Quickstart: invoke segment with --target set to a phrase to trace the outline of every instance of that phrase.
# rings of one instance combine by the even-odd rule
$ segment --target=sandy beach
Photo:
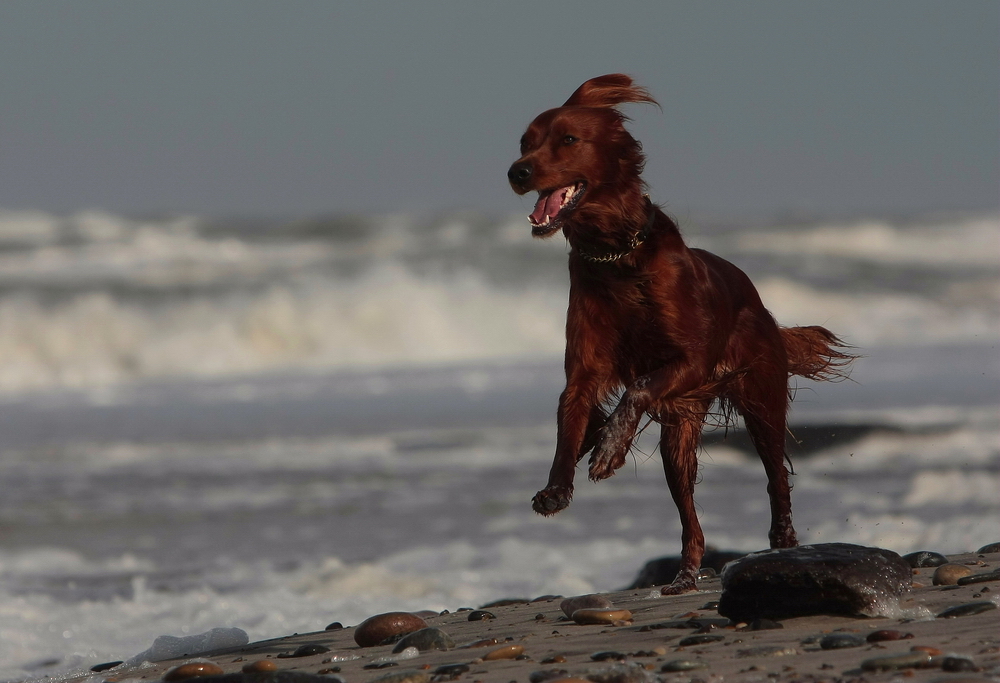
[[[987,681],[1000,679],[1000,609],[951,618],[937,616],[950,607],[977,602],[998,603],[1000,581],[941,586],[931,583],[935,568],[914,569],[912,593],[903,599],[898,613],[890,617],[857,618],[834,616],[812,616],[783,620],[778,628],[753,630],[747,625],[725,623],[714,607],[722,589],[718,577],[701,581],[698,592],[663,598],[650,588],[604,594],[617,609],[631,612],[631,622],[618,625],[580,625],[566,618],[560,608],[561,598],[549,596],[486,609],[496,618],[472,622],[464,605],[441,614],[423,615],[428,625],[445,631],[457,645],[448,651],[427,651],[409,659],[392,654],[392,644],[361,648],[355,643],[353,627],[297,634],[212,653],[90,675],[94,681],[158,680],[184,662],[213,663],[228,675],[260,660],[273,662],[272,670],[311,674],[336,675],[349,682],[449,680],[523,682],[566,678],[599,681],[722,681],[884,681],[901,679],[927,681]],[[967,565],[976,575],[1000,568],[1000,553],[980,554],[970,553],[948,557],[952,563]],[[826,650],[819,641],[828,634],[854,634],[863,644]],[[922,652],[932,655],[926,663],[895,668],[890,659],[875,663],[875,659]],[[881,630],[897,631],[898,639],[869,642],[868,635]],[[689,645],[683,639],[701,633],[719,637],[711,642]],[[322,646],[326,651],[304,656],[292,656],[304,646]],[[690,666],[699,667],[685,671],[668,670]]]

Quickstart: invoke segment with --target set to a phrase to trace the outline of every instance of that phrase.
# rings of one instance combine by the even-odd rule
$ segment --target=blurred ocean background
[[[3,211],[0,225],[0,680],[59,675],[141,652],[160,634],[185,635],[223,626],[244,628],[253,640],[321,629],[333,620],[352,625],[379,611],[474,607],[493,599],[612,590],[626,586],[648,558],[679,552],[679,527],[652,440],[644,438],[633,462],[600,486],[581,479],[571,508],[548,520],[531,512],[529,498],[544,485],[554,446],[567,290],[565,240],[533,241],[525,217],[467,213],[334,216],[292,220],[209,219],[192,216],[140,218],[97,212]],[[792,412],[795,522],[802,542],[845,541],[897,550],[969,551],[1000,539],[1000,220],[990,212],[889,218],[698,224],[679,216],[688,243],[717,252],[746,270],[780,323],[827,325],[862,353],[850,381],[819,386],[800,381]],[[749,552],[765,547],[768,518],[764,473],[738,431],[707,433],[696,497],[709,544]]]

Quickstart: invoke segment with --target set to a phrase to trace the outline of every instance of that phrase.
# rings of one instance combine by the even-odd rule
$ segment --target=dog
[[[821,381],[842,378],[853,357],[840,339],[823,327],[780,327],[766,309],[750,279],[738,267],[707,251],[686,247],[675,221],[649,199],[641,174],[645,163],[641,146],[624,127],[627,118],[617,107],[624,103],[656,103],[650,93],[622,73],[586,80],[562,106],[540,113],[520,139],[520,157],[508,170],[508,182],[519,196],[535,190],[539,196],[529,219],[534,237],[547,238],[561,229],[568,242],[570,287],[566,332],[565,387],[558,404],[556,452],[546,487],[533,496],[533,510],[547,517],[566,508],[571,502],[576,465],[589,452],[589,479],[603,481],[624,465],[644,414],[660,425],[660,451],[667,482],[682,523],[682,550],[679,574],[660,591],[667,596],[694,590],[705,545],[693,498],[701,433],[710,409],[727,416],[739,412],[767,473],[771,518],[768,538],[772,548],[796,547],[784,446],[791,374]]]

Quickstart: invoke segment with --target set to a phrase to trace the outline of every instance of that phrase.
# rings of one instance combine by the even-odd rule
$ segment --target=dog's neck
[[[592,230],[586,231],[589,235],[582,230],[567,231],[567,237],[576,254],[586,261],[597,264],[615,263],[627,257],[637,250],[650,236],[657,216],[657,209],[647,195],[643,195],[643,222],[636,221],[634,225],[624,231],[620,225],[613,231],[601,230],[599,239],[586,239],[594,234]]]

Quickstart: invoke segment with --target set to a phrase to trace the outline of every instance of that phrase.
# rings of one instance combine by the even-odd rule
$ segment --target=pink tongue
[[[565,194],[565,189],[560,189],[545,195],[541,195],[537,201],[534,210],[529,218],[533,223],[538,225],[545,224],[547,220],[555,216],[558,212],[562,204],[562,199]]]

